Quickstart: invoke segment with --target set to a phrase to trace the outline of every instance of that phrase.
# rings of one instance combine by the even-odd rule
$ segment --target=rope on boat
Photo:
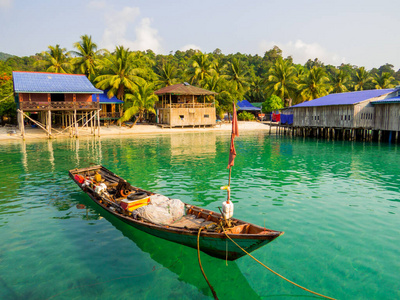
[[[210,283],[204,271],[201,263],[200,252],[200,246],[199,242],[200,238],[200,234],[203,228],[201,227],[200,227],[198,232],[197,239],[197,243],[198,259],[200,268],[203,275],[208,285],[209,286],[215,300],[219,300],[218,299],[217,295],[214,289]]]
[[[224,227],[222,226],[223,231],[227,238],[231,240],[232,242],[244,252],[254,260],[263,266],[271,272],[276,275],[288,282],[308,292],[327,299],[335,300],[337,299],[327,296],[326,296],[310,290],[286,278],[278,273],[274,271],[270,268],[264,264],[254,257],[244,249],[235,242],[226,232]]]

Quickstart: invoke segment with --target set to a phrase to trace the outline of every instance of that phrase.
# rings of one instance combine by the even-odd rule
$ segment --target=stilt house
[[[18,123],[22,136],[26,135],[24,124],[26,118],[47,132],[48,136],[52,137],[52,124],[57,125],[63,129],[69,129],[71,135],[78,136],[78,123],[86,121],[86,126],[90,121],[92,126],[99,123],[99,114],[100,110],[99,97],[96,97],[96,102],[92,101],[92,94],[101,94],[104,92],[95,88],[85,75],[29,72],[13,72],[14,94],[18,112]],[[31,116],[26,115],[27,112],[31,113]],[[60,133],[59,129],[54,131]]]
[[[173,127],[196,126],[213,126],[216,122],[216,113],[214,99],[215,92],[210,91],[193,86],[187,83],[181,83],[162,88],[154,92],[159,97],[159,101],[156,107],[157,113],[157,123],[163,126]]]
[[[292,106],[294,116],[293,127],[309,127],[332,128],[342,128],[347,129],[356,128],[373,129],[374,126],[375,114],[374,106],[370,102],[388,98],[394,91],[394,89],[382,89],[378,90],[370,90],[332,94],[310,101],[304,102],[300,104]]]

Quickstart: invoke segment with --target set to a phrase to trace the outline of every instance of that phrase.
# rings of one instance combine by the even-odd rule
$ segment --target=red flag
[[[228,166],[228,169],[234,165],[234,160],[236,156],[236,153],[234,143],[234,138],[237,136],[239,136],[238,123],[237,121],[236,106],[237,105],[233,104],[233,111],[232,128],[231,139],[230,150]]]

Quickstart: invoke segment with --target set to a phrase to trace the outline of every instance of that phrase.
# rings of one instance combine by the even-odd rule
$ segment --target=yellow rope
[[[200,226],[197,237],[197,241],[198,259],[200,268],[203,275],[212,292],[213,296],[215,300],[219,300],[218,299],[217,295],[214,289],[208,280],[202,266],[200,256],[200,247],[199,242],[200,234],[203,228],[201,227]]]
[[[257,262],[263,266],[271,272],[276,275],[290,283],[308,292],[327,299],[336,300],[335,298],[332,298],[318,293],[310,290],[288,279],[274,271],[270,268],[264,264],[254,257],[244,249],[237,244],[226,232],[224,227],[222,227],[223,230],[225,235],[238,247],[249,256]]]

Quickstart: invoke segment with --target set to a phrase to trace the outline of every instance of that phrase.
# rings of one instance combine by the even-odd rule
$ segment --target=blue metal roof
[[[369,90],[341,93],[330,94],[326,96],[292,106],[293,108],[302,107],[329,106],[334,105],[350,105],[354,104],[373,98],[386,94],[393,92],[396,89],[379,89],[375,90]]]
[[[102,90],[102,94],[99,94],[99,102],[103,104],[123,104],[124,102],[124,101],[117,99],[114,95],[112,98],[108,98],[107,94],[108,92],[108,90],[104,90],[103,92]],[[92,102],[97,102],[97,95],[92,95]]]
[[[400,96],[397,96],[395,97],[379,100],[370,102],[373,104],[381,104],[396,103],[400,103]]]
[[[237,104],[239,106],[238,110],[253,111],[259,111],[262,109],[258,107],[254,107],[248,100],[241,100],[243,101],[238,101]]]
[[[14,91],[17,93],[61,93],[65,94],[70,93],[81,94],[98,94],[104,91],[95,88],[85,75],[67,74],[51,73],[29,72],[19,72],[15,71],[13,74]]]

